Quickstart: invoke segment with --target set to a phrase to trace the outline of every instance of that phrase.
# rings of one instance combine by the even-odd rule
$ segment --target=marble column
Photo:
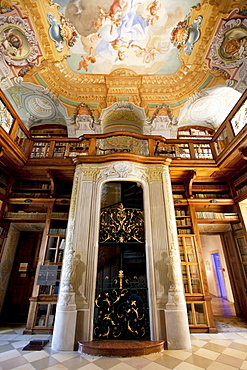
[[[168,349],[185,349],[191,347],[190,337],[186,305],[183,284],[181,268],[181,264],[179,250],[177,231],[175,214],[169,169],[169,166],[164,166],[163,178],[164,194],[166,213],[166,219],[168,234],[167,232],[168,240],[168,256],[166,262],[168,266],[168,274],[167,276],[169,280],[168,301],[166,305],[165,315],[167,342]]]
[[[77,312],[75,301],[75,293],[73,289],[73,278],[74,252],[73,245],[75,221],[75,213],[78,190],[79,176],[79,165],[75,172],[72,192],[69,216],[67,228],[65,249],[64,250],[63,265],[61,277],[60,286],[54,326],[52,344],[52,349],[56,351],[73,351],[75,348],[75,336]]]

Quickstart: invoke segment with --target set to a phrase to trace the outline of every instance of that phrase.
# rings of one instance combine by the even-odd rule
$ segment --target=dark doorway
[[[149,339],[150,335],[149,322],[147,281],[146,274],[145,237],[144,226],[143,200],[142,187],[138,183],[127,181],[120,182],[110,182],[105,184],[102,191],[101,213],[97,277],[95,306],[94,333],[94,338],[113,339]]]
[[[26,323],[29,307],[29,300],[32,294],[34,280],[42,234],[41,233],[21,232],[16,252],[15,258],[9,283],[5,298],[5,299],[1,321],[5,323]]]

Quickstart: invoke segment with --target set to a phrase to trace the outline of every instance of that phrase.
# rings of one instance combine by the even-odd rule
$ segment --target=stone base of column
[[[191,346],[190,334],[189,330],[187,313],[186,306],[183,304],[167,303],[165,311],[166,332],[167,342],[167,348],[170,350],[176,350],[189,349]],[[171,293],[168,294],[171,295]]]
[[[76,328],[77,312],[75,302],[75,293],[69,293],[67,294],[63,294],[63,297],[59,301],[57,305],[55,322],[54,327],[52,342],[52,350],[59,351],[74,351],[76,343],[75,342],[75,334]]]

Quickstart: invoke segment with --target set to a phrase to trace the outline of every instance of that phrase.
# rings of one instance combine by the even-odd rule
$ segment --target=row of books
[[[15,192],[10,194],[10,198],[49,198],[49,193],[39,192],[28,193],[28,192],[23,193],[19,193]]]
[[[178,229],[178,234],[182,234],[186,235],[187,234],[192,234],[192,230],[190,229]]]
[[[52,235],[65,235],[66,233],[66,228],[52,228],[49,230],[49,234]]]
[[[45,219],[46,217],[46,213],[34,212],[29,212],[20,211],[16,212],[6,212],[6,213],[5,217],[8,218],[26,218],[41,219]]]
[[[25,188],[36,189],[49,190],[51,188],[51,184],[47,182],[48,183],[33,181],[18,181],[20,182],[16,182],[13,186],[13,189],[23,189],[21,188],[27,189]]]
[[[218,198],[229,198],[229,195],[228,194],[216,193],[197,193],[193,195],[195,196],[195,198],[203,199]]]
[[[247,185],[244,186],[236,191],[239,196],[241,194],[247,192]]]
[[[62,212],[52,212],[51,218],[62,218],[67,219],[69,214],[70,213]]]
[[[229,213],[211,212],[196,212],[197,218],[202,219],[236,219],[238,216],[238,214],[234,212],[233,213]]]
[[[183,209],[175,209],[175,215],[178,216],[186,216],[186,211]]]
[[[247,180],[247,173],[244,173],[243,175],[238,178],[238,179],[234,181],[234,185],[237,186],[241,184],[242,183]]]
[[[188,225],[186,226],[191,226],[191,219],[189,218],[186,218],[182,219],[177,219],[176,222],[177,226],[184,226]]]
[[[177,133],[180,135],[196,135],[205,136],[210,135],[212,136],[207,130],[203,131],[194,129],[190,129],[186,131],[182,131],[182,130]]]

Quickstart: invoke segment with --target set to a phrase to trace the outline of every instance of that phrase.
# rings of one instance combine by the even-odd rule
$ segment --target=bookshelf
[[[198,159],[213,159],[213,155],[212,153],[210,144],[204,143],[206,144],[200,143],[194,143],[193,148],[194,146],[195,158]]]
[[[56,308],[56,302],[50,302],[48,303],[40,301],[42,302],[38,302],[37,309],[36,320],[35,318],[34,328],[41,329],[43,328],[47,330],[48,329],[52,330],[54,325],[55,316]]]
[[[235,195],[240,198],[246,199],[247,195],[247,173],[245,172],[236,179],[235,178],[234,183]]]
[[[180,256],[182,268],[182,273],[183,277],[185,294],[193,294],[202,293],[200,277],[198,265],[198,261],[196,253],[196,245],[194,236],[186,236],[178,235],[179,242]]]
[[[31,158],[47,158],[49,157],[50,147],[50,142],[48,141],[35,141],[33,144],[32,151],[30,157]]]
[[[8,189],[9,178],[6,173],[0,172],[0,194],[6,195],[7,187]]]
[[[175,214],[177,227],[180,256],[183,282],[187,308],[189,326],[191,332],[215,332],[212,311],[207,295],[207,282],[205,273],[202,269],[202,257],[199,233],[197,225],[197,220],[195,216],[195,208],[194,201],[197,206],[204,208],[206,206],[200,204],[204,199],[194,199],[195,193],[191,196],[191,189],[194,187],[189,184],[194,177],[188,176],[180,182],[172,182],[172,189],[173,193]],[[205,191],[205,184],[200,183],[194,190],[200,193]],[[210,199],[206,199],[206,205],[210,204],[211,207]],[[207,189],[212,192],[212,189]]]
[[[205,303],[203,302],[192,302],[187,304],[188,320],[190,328],[191,327],[203,327],[207,326],[206,314]]]
[[[202,139],[211,140],[214,130],[208,128],[196,127],[190,128],[192,127],[183,127],[178,130],[178,139]]]
[[[233,235],[238,249],[241,261],[245,271],[246,277],[247,279],[247,245],[244,233],[243,227],[240,221],[232,224]]]
[[[53,328],[56,308],[57,295],[59,291],[60,280],[61,274],[63,257],[65,245],[66,231],[69,212],[69,201],[65,204],[58,199],[53,206],[50,216],[49,228],[48,233],[45,238],[44,255],[44,259],[40,269],[45,267],[51,270],[57,276],[53,282],[46,282],[46,284],[40,284],[37,300],[36,309],[35,307],[36,313],[33,324],[33,330],[44,329],[49,330]]]
[[[230,190],[228,185],[224,183],[217,183],[213,184],[203,183],[193,183],[192,188],[192,192],[193,198],[200,199],[229,199],[230,197]]]
[[[54,205],[51,214],[49,230],[46,239],[45,248],[44,265],[56,265],[60,266],[59,272],[61,270],[65,245],[66,231],[68,219],[69,211],[69,202],[65,204],[58,201]],[[49,288],[50,293],[47,293],[47,288],[45,294],[57,294],[59,285],[59,283],[54,287]],[[40,294],[44,294],[41,288],[40,290]],[[57,290],[57,292],[53,291]]]
[[[192,234],[192,223],[191,218],[189,214],[189,210],[188,206],[180,207],[182,206],[175,206],[176,223],[177,227],[178,234]]]
[[[214,222],[217,223],[221,221],[223,222],[232,221],[239,221],[237,212],[223,212],[203,211],[197,211],[196,214],[198,222],[207,222],[205,223],[212,222],[210,223]]]
[[[182,202],[181,200],[186,198],[185,188],[183,184],[177,183],[173,183],[172,185],[172,189],[173,197],[175,205],[177,204],[181,204]]]
[[[53,155],[54,158],[64,158],[65,154],[67,150],[68,143],[64,142],[56,142],[55,145]]]
[[[86,155],[88,154],[89,146],[89,140],[84,140],[80,142],[70,143],[68,143],[65,154],[65,157],[75,157],[78,155]]]
[[[51,183],[48,181],[28,181],[25,180],[21,181],[15,181],[13,185],[10,194],[10,198],[49,198],[51,194]]]
[[[71,194],[72,184],[64,182],[64,183],[57,183],[57,194],[62,194],[67,196],[67,199],[61,198],[51,199],[46,216],[46,221],[39,256],[40,262],[39,267],[36,272],[36,285],[33,291],[33,295],[30,300],[31,304],[30,305],[25,333],[27,334],[34,333],[52,333],[56,309],[57,299],[59,289],[65,243],[66,235],[66,231],[69,213],[70,202],[69,198]],[[41,277],[45,275],[49,277],[46,280]],[[53,277],[50,280],[49,276]]]

